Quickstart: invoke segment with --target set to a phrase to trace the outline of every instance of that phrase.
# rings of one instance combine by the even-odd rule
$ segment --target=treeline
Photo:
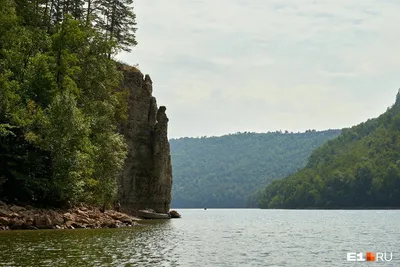
[[[126,145],[122,136],[116,132],[116,125],[126,120],[127,100],[127,92],[116,90],[122,77],[113,58],[120,50],[128,50],[135,45],[135,17],[129,0],[0,0],[0,199],[7,202],[31,204],[42,206],[58,206],[82,201],[97,204],[103,204],[112,200],[116,190],[116,178],[120,172],[126,155]]]
[[[341,135],[315,150],[310,157],[306,167],[284,179],[274,181],[265,188],[260,194],[260,207],[265,208],[400,208],[400,91],[395,104],[379,117],[348,129],[344,129]]]
[[[184,138],[170,140],[173,172],[174,177],[172,207],[176,208],[211,207],[245,207],[256,203],[256,197],[248,199],[255,189],[260,188],[273,179],[284,177],[294,172],[299,168],[304,167],[312,150],[338,135],[341,131],[333,130],[318,132],[314,130],[310,130],[305,133],[292,133],[279,131],[260,134],[247,132],[227,135],[220,137]]]

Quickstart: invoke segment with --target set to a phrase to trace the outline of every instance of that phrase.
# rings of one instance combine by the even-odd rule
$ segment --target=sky
[[[136,34],[138,45],[129,53],[124,52],[118,55],[119,60],[139,67],[144,74],[149,74],[153,82],[153,92],[158,104],[166,106],[169,119],[169,138],[207,136],[218,136],[234,132],[303,131],[310,129],[339,129],[355,125],[381,114],[394,103],[400,84],[400,25],[399,20],[400,0],[207,0],[135,0],[134,5],[138,30]]]

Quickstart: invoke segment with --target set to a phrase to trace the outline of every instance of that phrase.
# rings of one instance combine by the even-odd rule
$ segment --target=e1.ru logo
[[[359,253],[353,252],[351,253],[347,253],[347,261],[361,261],[359,262],[370,261],[374,262],[377,261],[388,262],[392,261],[393,257],[393,253],[391,251],[390,253],[386,252],[377,252],[379,253],[372,252],[368,252],[364,253],[360,252]]]

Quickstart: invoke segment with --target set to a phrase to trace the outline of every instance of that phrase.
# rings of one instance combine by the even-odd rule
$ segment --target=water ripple
[[[400,266],[400,258],[395,257],[400,254],[400,211],[317,211],[263,210],[209,210],[180,210],[184,217],[176,220],[146,222],[146,227],[138,227],[117,229],[22,231],[0,232],[0,266],[154,266],[301,266],[354,266],[354,263],[346,262],[346,252],[393,252],[395,256],[390,266]]]

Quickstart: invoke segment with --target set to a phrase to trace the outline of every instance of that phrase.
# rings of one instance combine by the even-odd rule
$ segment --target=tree
[[[239,133],[218,137],[184,138],[170,140],[172,163],[174,173],[173,196],[172,205],[178,207],[229,207],[258,206],[260,192],[252,193],[259,188],[262,191],[264,185],[275,179],[281,178],[294,172],[305,165],[308,157],[313,149],[339,134],[337,130],[313,133],[290,134],[286,133],[267,133],[263,134],[249,133]],[[307,189],[305,193],[310,196],[310,201],[314,201],[308,192],[308,188],[303,189]]]
[[[112,200],[116,190],[116,179],[120,172],[126,155],[126,145],[122,136],[117,132],[116,125],[124,122],[127,110],[127,92],[117,90],[122,75],[117,69],[117,63],[109,58],[110,53],[118,51],[125,37],[105,38],[105,29],[96,24],[99,4],[106,1],[91,2],[87,8],[83,0],[0,0],[0,91],[0,199],[12,202],[20,202],[38,205],[60,205],[82,201],[99,204],[103,204]],[[117,36],[118,29],[127,19],[116,13],[113,36]],[[127,11],[132,11],[132,7],[127,7]],[[132,12],[127,15],[135,17]]]
[[[385,207],[397,207],[400,199],[400,173],[399,169],[400,163],[400,127],[400,103],[397,96],[395,104],[384,113],[377,118],[369,120],[356,126],[347,129],[343,129],[340,135],[313,151],[306,166],[293,174],[267,185],[260,200],[261,208],[266,208],[276,206],[277,200],[283,197],[284,201],[279,202],[283,208],[302,208],[311,203],[309,196],[312,196],[315,200],[313,207],[322,208],[345,208],[374,207],[378,208]],[[312,183],[309,182],[309,177],[314,177]]]
[[[119,50],[123,50],[129,52],[131,51],[131,47],[137,45],[135,37],[135,33],[137,29],[135,20],[136,16],[133,10],[132,3],[133,5],[133,0],[99,0],[94,3],[96,3],[101,14],[102,19],[97,21],[98,25],[104,30],[106,40],[109,40],[116,43],[116,51],[110,51],[110,55],[114,52],[118,52]]]

